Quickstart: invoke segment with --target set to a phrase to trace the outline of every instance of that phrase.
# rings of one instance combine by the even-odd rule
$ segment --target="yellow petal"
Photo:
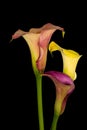
[[[75,71],[76,69],[77,64],[79,60],[82,55],[78,55],[80,54],[72,50],[68,50],[64,49],[63,50],[61,53],[63,58],[63,72],[67,74],[74,80],[75,80],[77,76],[75,75],[77,75]]]
[[[57,44],[53,41],[49,44],[49,51],[51,52],[59,50],[59,52],[62,48]]]
[[[62,31],[62,37],[64,38],[65,35],[65,31]]]
[[[64,49],[54,42],[51,42],[49,46],[49,51],[52,52],[57,50],[60,51],[63,59],[63,72],[68,75],[74,80],[76,79],[77,75],[75,71],[76,71],[76,67],[78,62],[82,55],[81,55],[78,53],[72,50],[66,49]]]

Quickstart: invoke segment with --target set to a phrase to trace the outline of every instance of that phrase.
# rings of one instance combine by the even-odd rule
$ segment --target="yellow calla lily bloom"
[[[68,75],[74,80],[75,80],[77,76],[75,70],[76,72],[76,67],[78,62],[82,55],[81,55],[78,53],[72,50],[66,49],[64,49],[54,42],[52,41],[49,45],[49,50],[50,52],[57,51],[57,50],[60,51],[63,59],[63,73],[67,74]]]

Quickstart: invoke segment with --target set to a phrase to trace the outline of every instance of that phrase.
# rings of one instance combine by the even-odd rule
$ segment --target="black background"
[[[38,121],[36,92],[36,88],[35,79],[32,68],[31,61],[30,52],[26,43],[23,38],[16,39],[10,43],[9,42],[13,33],[20,28],[25,31],[27,31],[33,27],[40,27],[49,22],[59,26],[64,27],[66,34],[64,40],[61,35],[61,32],[57,31],[54,33],[51,40],[53,40],[59,43],[59,45],[65,48],[74,50],[78,52],[84,56],[79,60],[76,71],[77,71],[77,78],[75,81],[76,89],[69,98],[66,107],[65,112],[61,116],[58,123],[58,129],[61,130],[65,129],[72,130],[81,127],[83,130],[86,126],[85,120],[87,113],[86,100],[87,96],[86,91],[86,85],[87,85],[86,81],[87,67],[86,69],[87,63],[87,54],[86,41],[87,43],[86,32],[87,27],[86,22],[86,17],[85,4],[80,3],[78,4],[71,2],[67,4],[62,2],[62,3],[53,2],[48,4],[44,1],[39,2],[34,2],[30,3],[26,2],[19,2],[21,3],[11,2],[9,4],[5,2],[5,4],[1,4],[2,9],[0,9],[0,67],[0,104],[1,112],[0,110],[1,125],[2,129],[24,129],[39,130]],[[55,89],[52,81],[44,76],[43,81],[43,104],[44,114],[45,130],[49,130],[51,124],[53,113],[53,106],[55,98]],[[61,55],[57,52],[54,53],[54,58],[52,58],[48,51],[47,63],[45,71],[50,70],[55,70],[62,71],[62,64]]]

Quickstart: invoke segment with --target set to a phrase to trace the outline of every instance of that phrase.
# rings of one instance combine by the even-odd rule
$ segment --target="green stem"
[[[59,117],[54,111],[53,121],[52,122],[51,129],[49,130],[56,130],[57,126],[57,122],[58,122]]]
[[[39,128],[40,130],[44,130],[44,124],[43,115],[43,111],[42,98],[42,76],[41,75],[37,75],[36,77],[37,89],[37,98],[38,108],[38,112],[39,124]]]

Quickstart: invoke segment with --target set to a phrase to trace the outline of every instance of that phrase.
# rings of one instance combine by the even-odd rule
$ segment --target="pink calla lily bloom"
[[[49,44],[52,34],[57,30],[61,30],[63,33],[64,29],[62,27],[56,26],[50,23],[48,23],[44,25],[40,28],[32,28],[28,31],[30,32],[26,32],[19,29],[19,30],[15,32],[12,36],[12,39],[15,39],[20,37],[21,36],[25,39],[29,47],[31,52],[32,62],[33,68],[34,70],[38,70],[41,73],[43,73],[44,70],[46,65],[47,55],[48,44]]]
[[[45,72],[43,75],[43,76],[47,76],[48,77],[54,82],[56,90],[56,97],[55,101],[54,110],[57,115],[60,115],[64,112],[67,100],[69,96],[73,91],[75,88],[75,86],[72,79],[67,75],[61,72],[53,71],[47,71],[49,72]]]

